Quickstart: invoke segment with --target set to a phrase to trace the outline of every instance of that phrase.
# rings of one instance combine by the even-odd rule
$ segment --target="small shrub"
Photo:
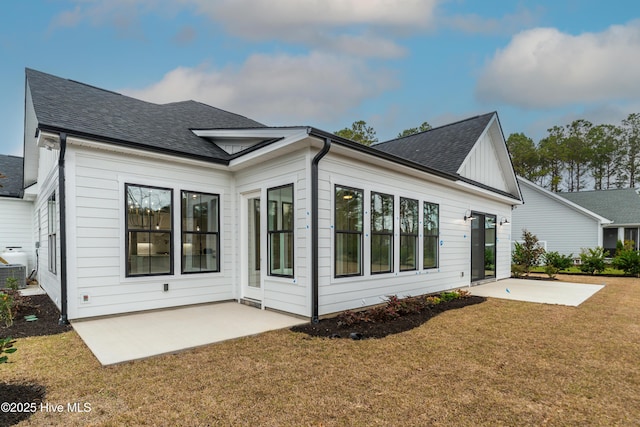
[[[454,291],[446,291],[448,292],[444,292],[440,293],[440,297],[441,301],[446,302],[454,300],[459,298],[458,292]]]
[[[15,313],[14,308],[14,302],[13,298],[10,294],[6,293],[0,292],[0,319],[4,320],[7,327],[13,326],[13,321]]]
[[[6,286],[7,289],[14,290],[18,290],[18,279],[17,279],[14,277],[7,277],[5,282]]]
[[[430,306],[433,306],[438,304],[442,301],[441,300],[439,297],[435,296],[429,296],[425,298],[426,303]]]
[[[538,265],[545,251],[543,247],[539,245],[539,240],[534,234],[524,229],[522,235],[523,243],[515,242],[515,246],[512,258],[513,263],[521,266],[526,276],[529,275],[531,268]]]
[[[557,273],[561,270],[567,269],[571,267],[573,263],[572,258],[572,254],[568,256],[562,255],[555,251],[544,253],[545,273],[549,275],[550,278],[554,278]]]
[[[517,278],[521,278],[524,273],[524,268],[522,265],[513,263],[512,265],[511,263],[511,273],[512,277]]]
[[[626,274],[635,276],[640,278],[640,252],[632,249],[626,249],[618,250],[616,255],[612,261],[612,265],[616,268],[624,271]]]
[[[0,364],[8,362],[8,358],[7,354],[12,354],[18,350],[12,346],[15,344],[15,340],[13,340],[9,337],[0,339]]]
[[[605,255],[603,247],[595,247],[597,248],[582,249],[580,255],[581,261],[580,270],[588,273],[592,275],[605,270]]]

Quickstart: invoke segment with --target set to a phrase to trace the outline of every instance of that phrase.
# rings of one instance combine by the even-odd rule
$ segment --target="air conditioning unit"
[[[0,288],[7,288],[7,278],[14,278],[18,280],[18,286],[21,290],[26,287],[26,266],[18,264],[0,264]]]

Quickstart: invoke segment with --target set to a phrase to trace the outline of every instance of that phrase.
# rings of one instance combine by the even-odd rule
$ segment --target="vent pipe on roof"
[[[319,175],[319,161],[329,152],[331,145],[331,139],[325,136],[323,148],[314,156],[312,163],[311,175],[312,195],[312,257],[311,255],[312,269],[312,323],[318,323],[319,319],[318,313],[319,309],[319,271],[318,264],[319,242],[319,223],[318,219],[319,203],[319,191],[318,187]]]

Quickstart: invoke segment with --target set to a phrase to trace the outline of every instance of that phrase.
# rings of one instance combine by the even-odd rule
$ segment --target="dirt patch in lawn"
[[[486,301],[486,298],[477,296],[468,296],[466,297],[440,303],[436,305],[426,308],[418,313],[403,315],[393,320],[378,322],[362,322],[348,326],[343,325],[338,317],[330,318],[321,320],[316,324],[311,323],[295,326],[290,329],[294,332],[300,332],[317,337],[362,339],[375,338],[382,338],[386,336],[403,332],[416,328],[435,316],[445,311],[456,309],[480,303]]]

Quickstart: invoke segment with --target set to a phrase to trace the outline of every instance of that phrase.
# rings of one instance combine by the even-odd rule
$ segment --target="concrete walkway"
[[[271,311],[251,307],[234,302],[226,302],[114,316],[87,320],[71,321],[74,328],[103,366],[182,350],[227,340],[306,323],[303,319]]]
[[[474,295],[486,297],[525,301],[539,303],[554,304],[572,306],[577,306],[589,298],[605,286],[604,285],[582,284],[554,281],[517,279],[510,278],[471,287],[469,290]]]

